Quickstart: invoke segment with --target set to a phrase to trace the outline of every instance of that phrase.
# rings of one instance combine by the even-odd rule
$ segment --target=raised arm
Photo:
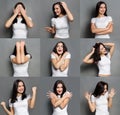
[[[110,91],[109,95],[108,96],[108,107],[111,108],[112,106],[112,101],[115,94],[115,89],[113,87]]]
[[[92,112],[94,112],[96,108],[96,106],[95,102],[92,102],[91,99],[91,93],[90,95],[87,91],[85,94],[85,98],[87,99],[88,104],[91,111]]]
[[[17,17],[18,13],[18,9],[16,9],[18,8],[14,9],[14,14],[6,21],[5,26],[7,28],[9,28],[12,24],[15,18]]]
[[[93,58],[90,57],[93,55],[95,48],[92,48],[91,52],[86,55],[83,60],[84,63],[91,64],[94,62]]]
[[[115,44],[113,43],[103,43],[104,45],[110,47],[110,52],[111,58],[114,52],[115,46]]]
[[[36,99],[36,93],[37,87],[32,87],[32,96],[30,100],[29,101],[29,106],[30,108],[34,108]]]
[[[33,23],[31,19],[27,16],[26,11],[21,5],[20,9],[21,13],[25,20],[28,27],[32,28],[33,27]]]
[[[69,20],[69,21],[73,21],[74,19],[74,18],[67,5],[65,2],[61,2],[62,5],[66,12],[67,16]]]
[[[10,111],[6,106],[6,103],[5,102],[1,102],[1,105],[6,113],[8,114],[6,115],[14,115],[14,112],[13,107],[10,107]]]

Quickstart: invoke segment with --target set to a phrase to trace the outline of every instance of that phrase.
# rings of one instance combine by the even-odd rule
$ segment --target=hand
[[[50,91],[47,92],[47,97],[53,99],[51,98],[56,98],[56,97],[55,93],[54,93]]]
[[[22,15],[26,15],[26,11],[21,5],[20,7],[20,11]]]
[[[85,94],[85,98],[89,101],[90,101],[91,95],[90,93],[86,92]]]
[[[115,94],[115,89],[113,87],[110,91],[109,96],[111,98],[113,98]]]
[[[19,9],[17,8],[13,10],[14,14],[17,15],[18,15],[19,11]]]
[[[36,93],[37,87],[32,87],[32,92],[35,93]]]
[[[62,8],[67,8],[67,4],[65,2],[61,2],[61,5],[64,7]]]
[[[54,33],[54,29],[51,27],[45,27],[46,31],[51,32],[49,33]]]
[[[72,97],[72,93],[67,91],[68,92],[65,92],[64,96],[67,98],[71,98]]]
[[[1,102],[1,106],[4,107],[6,106],[6,104],[3,100],[3,102]]]
[[[25,41],[21,40],[20,44],[22,45],[20,46],[25,46]]]

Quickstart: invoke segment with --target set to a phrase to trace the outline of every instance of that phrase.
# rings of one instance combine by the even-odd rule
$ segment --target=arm
[[[15,18],[17,17],[18,13],[18,9],[14,9],[14,14],[6,21],[5,26],[7,28],[9,28],[12,24]]]
[[[66,12],[67,16],[69,20],[69,21],[73,21],[74,19],[74,18],[67,5],[65,2],[61,2],[62,5]]]
[[[6,104],[5,102],[1,102],[1,105],[6,113],[9,115],[14,115],[14,112],[13,107],[10,107],[10,110],[7,109]]]
[[[95,102],[91,102],[91,98],[90,100],[91,96],[91,93],[90,95],[87,91],[85,94],[85,98],[87,99],[88,104],[91,111],[92,112],[94,112],[96,108]]]
[[[108,26],[105,28],[97,28],[95,25],[95,23],[91,23],[91,32],[97,34],[101,34],[99,35],[103,34],[107,34],[112,32],[113,30],[113,26],[112,22],[109,22]]]
[[[54,93],[55,96],[52,98],[50,98],[51,100],[52,105],[55,107],[60,107],[62,109],[68,104],[69,100],[72,96],[73,95],[69,92],[66,92],[64,96],[62,98],[58,98]]]
[[[53,34],[55,33],[55,27],[45,27],[46,31],[47,31]]]
[[[94,62],[93,58],[90,57],[93,55],[95,48],[93,48],[91,52],[84,57],[83,62],[88,64],[92,64]]]
[[[103,43],[104,45],[110,47],[110,55],[112,58],[113,52],[114,54],[115,44],[114,43]]]
[[[64,63],[64,61],[67,54],[68,56],[68,52],[65,52],[62,57],[61,55],[59,56],[53,52],[51,55],[54,55],[56,57],[51,59],[53,65],[55,69],[60,69],[60,68]]]
[[[25,20],[28,27],[32,28],[33,27],[33,23],[31,19],[27,16],[25,9],[24,10],[22,6],[20,9],[21,13]]]
[[[108,107],[111,108],[112,106],[112,100],[115,94],[115,89],[112,88],[108,96]]]
[[[34,108],[36,99],[36,93],[37,87],[32,87],[32,97],[29,101],[29,106],[31,109]]]

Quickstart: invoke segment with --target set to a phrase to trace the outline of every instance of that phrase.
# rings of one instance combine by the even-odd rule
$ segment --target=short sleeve
[[[69,52],[68,55],[67,54],[66,59],[70,59],[71,58],[71,54]]]
[[[31,20],[33,19],[31,17],[27,17]]]
[[[109,54],[108,52],[107,56],[110,60],[111,57],[110,52]]]
[[[56,58],[52,52],[51,55],[51,59],[55,59]]]
[[[51,26],[54,27],[55,25],[55,18],[52,18],[51,21]]]
[[[29,54],[26,55],[30,60],[31,56],[30,54]]]
[[[108,92],[106,92],[105,95],[106,98],[108,98]]]
[[[94,18],[92,18],[91,21],[91,23],[95,23],[96,19]]]
[[[92,94],[91,98],[91,102],[93,102],[94,103],[96,99],[95,98]]]
[[[27,95],[27,100],[31,99],[31,95]]]
[[[16,58],[15,57],[15,55],[10,55],[10,59]]]
[[[108,22],[111,22],[112,21],[112,17],[110,16],[108,16]]]
[[[11,103],[11,99],[9,99],[9,107],[13,107],[13,103]]]

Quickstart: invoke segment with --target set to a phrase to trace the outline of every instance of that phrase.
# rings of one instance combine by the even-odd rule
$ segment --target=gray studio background
[[[51,74],[51,66],[50,55],[53,50],[54,47],[58,41],[63,41],[66,45],[68,49],[68,50],[71,54],[71,58],[69,67],[68,76],[71,76],[69,77],[74,76],[74,77],[76,76],[80,76],[80,40],[78,39],[74,40],[74,39],[65,40],[55,39],[57,40],[49,39],[51,40],[45,39],[41,39],[40,42],[40,53],[41,51],[40,55],[41,53],[40,60],[41,64],[40,69],[40,74],[43,76],[50,76]]]
[[[80,0],[80,37],[83,38],[93,38],[94,36],[90,31],[90,26],[91,18],[94,17],[96,5],[99,0]],[[113,26],[114,28],[113,27],[113,31],[110,35],[112,40],[113,39],[115,39],[112,37],[119,37],[120,27],[120,13],[118,13],[118,10],[120,6],[120,1],[118,0],[104,0],[102,1],[106,2],[107,6],[107,10],[109,10],[107,12],[108,16],[111,16],[113,20],[113,24],[114,22]]]
[[[52,7],[53,3],[59,1],[57,0],[20,0],[21,1],[23,2],[26,8],[27,14],[27,15],[31,17],[34,23],[34,27],[30,29],[29,28],[28,34],[28,38],[37,38],[35,37],[42,38],[48,38],[52,37],[43,27],[50,26],[51,18],[52,17],[53,17]],[[13,11],[14,6],[19,0],[5,0],[0,0],[0,33],[0,37],[5,38],[11,38],[11,29],[5,29],[4,25],[6,21],[11,15]],[[80,12],[80,1],[78,0],[75,1],[71,0],[65,0],[69,8],[73,14],[74,16],[74,22],[70,23],[70,34],[71,38],[75,37],[79,38],[80,36],[80,24],[79,20],[80,16],[79,10]]]
[[[13,71],[12,64],[9,57],[12,53],[16,42],[21,40],[5,39],[0,39],[0,77],[9,77],[13,75]],[[32,40],[26,39],[28,40],[24,40],[26,44],[26,46],[28,53],[30,53],[32,55],[32,59],[30,61],[28,69],[29,76],[36,77],[40,76],[40,39],[30,39]]]
[[[97,65],[95,64],[86,64],[82,62],[83,58],[92,50],[92,46],[94,46],[96,42],[103,42],[101,43],[107,42],[111,42],[115,43],[115,50],[111,59],[111,72],[112,76],[110,77],[115,77],[120,76],[119,67],[120,69],[120,61],[119,63],[120,55],[120,41],[117,37],[117,39],[107,40],[99,39],[101,40],[91,39],[80,39],[80,58],[81,56],[80,65],[80,75],[84,76],[88,76],[89,75],[94,77],[97,76],[97,70],[98,72],[97,67]]]
[[[91,94],[94,90],[96,85],[99,81],[104,81],[108,83],[109,87],[109,92],[111,88],[114,88],[116,92],[115,97],[114,95],[112,107],[110,110],[110,115],[119,115],[120,111],[119,107],[120,105],[119,100],[120,102],[120,82],[119,84],[120,79],[119,76],[114,78],[114,76],[110,78],[111,77],[107,78],[101,78],[103,77],[99,78],[93,78],[90,76],[86,76],[88,77],[81,77],[80,80],[80,113],[82,113],[82,115],[95,115],[95,113],[92,113],[89,109],[89,107],[87,101],[84,96],[84,95],[87,90],[90,94],[91,91]]]
[[[80,79],[78,78],[56,78],[58,79],[54,78],[38,77],[33,78],[29,77],[31,78],[18,78],[21,79],[25,82],[26,88],[26,92],[27,94],[32,93],[31,90],[31,89],[33,86],[37,86],[37,97],[35,107],[34,109],[30,110],[30,115],[42,115],[44,112],[44,115],[52,115],[52,107],[50,103],[50,101],[46,95],[46,94],[50,89],[52,92],[53,86],[56,80],[63,80],[66,86],[67,90],[72,92],[73,95],[68,105],[68,114],[70,115],[74,115],[76,112],[76,115],[80,115],[80,104],[78,100],[79,100],[80,95],[80,89],[79,91],[80,85]],[[1,88],[0,93],[0,102],[3,101],[5,101],[7,104],[8,106],[8,102],[10,95],[12,89],[13,83],[17,78],[0,78],[0,87],[3,87],[4,89],[3,91]],[[1,106],[0,107],[0,114],[5,115],[7,114],[3,111],[3,110]]]

